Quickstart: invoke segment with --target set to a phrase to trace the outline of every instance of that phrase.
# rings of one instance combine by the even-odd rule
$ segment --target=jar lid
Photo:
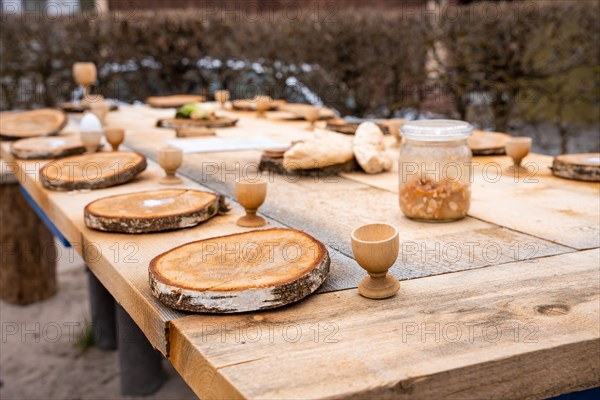
[[[449,141],[463,139],[467,138],[473,132],[473,126],[466,122],[457,120],[441,119],[433,120],[418,120],[405,123],[401,128],[401,135],[409,139],[424,141]]]

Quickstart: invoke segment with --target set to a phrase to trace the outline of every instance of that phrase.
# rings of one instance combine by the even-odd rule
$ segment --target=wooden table
[[[403,217],[397,204],[396,172],[372,176],[356,173],[340,176],[298,179],[271,174],[268,198],[261,210],[271,226],[287,226],[304,230],[326,244],[332,257],[332,272],[318,292],[297,304],[274,311],[225,316],[185,314],[165,307],[150,294],[147,270],[149,260],[159,253],[189,241],[246,230],[234,224],[243,211],[233,200],[233,212],[191,229],[147,235],[108,234],[87,229],[83,223],[83,207],[92,200],[110,195],[156,188],[161,171],[153,161],[136,181],[117,187],[88,192],[50,192],[40,187],[36,174],[43,162],[14,160],[3,143],[1,157],[13,167],[21,183],[85,259],[91,269],[144,332],[152,344],[164,354],[201,398],[309,398],[370,396],[380,398],[448,398],[545,397],[600,385],[600,185],[556,179],[547,171],[552,158],[535,154],[526,159],[539,169],[529,177],[514,177],[504,171],[510,163],[506,157],[476,158],[472,212],[462,221],[445,224],[416,223]],[[360,297],[355,287],[365,274],[352,257],[349,234],[354,227],[381,220],[399,228],[402,254],[390,272],[402,280],[400,293],[392,299],[373,301]],[[187,187],[212,189],[232,197],[234,180],[242,173],[255,173],[260,155],[258,151],[186,155],[183,170]],[[108,116],[109,124],[127,127],[126,145],[155,159],[157,149],[174,136],[174,131],[154,127],[157,118],[172,115],[172,110],[155,110],[144,107],[124,107]],[[285,141],[307,138],[306,122],[280,121],[274,112],[265,119],[255,119],[253,113],[230,113],[241,119],[237,127],[218,130],[219,136],[238,137],[261,134]]]

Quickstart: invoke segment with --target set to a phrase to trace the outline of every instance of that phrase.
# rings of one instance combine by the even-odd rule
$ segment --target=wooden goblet
[[[359,292],[362,296],[373,299],[381,299],[390,297],[399,291],[400,284],[397,278],[387,274],[388,269],[393,265],[397,258],[399,250],[399,237],[397,229],[390,225],[377,223],[363,226],[354,230],[351,235],[351,240],[354,257],[361,267],[367,271],[369,275],[362,280],[359,285]]]
[[[532,143],[532,139],[528,137],[512,137],[506,141],[505,146],[505,150],[507,155],[511,157],[513,161],[512,169],[520,169],[522,160],[529,152],[531,148]]]
[[[106,139],[112,147],[113,151],[118,151],[120,145],[124,140],[124,129],[118,128],[105,128],[105,135]]]
[[[270,97],[266,96],[258,96],[256,99],[256,104],[257,116],[260,118],[265,118],[266,116],[266,112],[269,108],[270,104]]]
[[[402,138],[400,134],[400,128],[402,125],[402,121],[400,121],[396,119],[390,119],[385,122],[386,127],[387,126],[390,133],[395,139],[396,141],[395,145],[400,147],[402,140]]]
[[[314,130],[315,128],[315,122],[320,119],[320,114],[321,112],[319,107],[314,107],[310,106],[305,112],[304,117],[309,123],[309,130]]]
[[[221,109],[225,109],[225,105],[228,100],[229,100],[230,96],[230,92],[227,90],[219,90],[215,91],[215,100],[221,104]]]
[[[175,175],[178,168],[181,166],[183,158],[183,153],[180,148],[172,147],[167,146],[159,150],[158,155],[158,160],[161,167],[165,170],[166,176],[160,179],[158,183],[168,185],[180,184],[184,181]]]
[[[96,152],[99,148],[101,144],[102,131],[80,131],[80,138],[82,143],[86,149],[87,154],[92,154]]]
[[[267,181],[259,178],[254,180],[246,179],[240,179],[236,180],[236,196],[239,203],[245,208],[246,213],[247,214],[237,220],[237,225],[244,227],[257,227],[264,226],[266,223],[265,219],[256,215],[258,209],[265,201],[267,190]]]
[[[92,62],[77,62],[73,64],[72,71],[73,77],[76,83],[82,87],[83,91],[83,101],[84,103],[88,101],[89,87],[96,81],[97,77],[97,70],[96,65]]]
[[[108,114],[110,108],[109,104],[104,101],[97,101],[99,102],[95,102],[89,103],[90,111],[92,113],[97,116],[103,126],[107,125],[106,124],[106,117]]]

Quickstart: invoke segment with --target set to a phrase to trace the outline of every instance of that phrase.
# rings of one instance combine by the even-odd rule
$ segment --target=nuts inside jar
[[[470,188],[465,184],[455,181],[444,180],[440,181],[435,181],[425,178],[415,177],[400,186],[400,195],[399,200],[401,210],[407,217],[417,219],[442,221],[447,220],[454,220],[462,218],[467,214],[470,206]]]

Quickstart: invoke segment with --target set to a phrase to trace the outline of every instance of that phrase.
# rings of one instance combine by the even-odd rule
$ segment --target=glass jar
[[[471,166],[472,154],[466,140],[474,128],[466,122],[451,120],[420,120],[405,123],[400,129],[404,139],[399,161],[399,202],[402,212],[409,218],[417,220],[438,222],[453,221],[465,217],[470,207],[471,187]]]

